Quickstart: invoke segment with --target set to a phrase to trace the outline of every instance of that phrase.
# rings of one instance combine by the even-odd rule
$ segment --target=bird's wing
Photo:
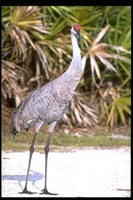
[[[52,88],[51,87],[51,83],[47,83],[47,84],[36,90],[30,93],[24,100],[21,105],[20,109],[20,113],[23,113],[27,108],[33,112],[32,108],[33,110],[34,108],[34,112],[36,112],[36,110],[41,111],[42,107],[43,109],[47,108],[47,104],[48,105],[51,92]]]

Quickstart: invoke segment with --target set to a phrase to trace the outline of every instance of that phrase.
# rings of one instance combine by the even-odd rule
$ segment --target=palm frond
[[[68,123],[71,126],[76,125],[80,127],[84,127],[93,126],[97,124],[98,124],[97,112],[89,106],[88,99],[85,98],[85,96],[77,92],[74,94],[73,101],[72,99],[70,107],[68,111],[68,112],[64,115],[62,120],[64,123]]]
[[[93,41],[91,46],[95,47],[100,41],[103,37],[107,31],[109,29],[110,25],[108,25],[104,28],[103,28]]]
[[[86,54],[82,57],[82,70],[84,71],[86,63],[88,58],[90,58],[90,63],[93,80],[94,84],[95,82],[95,77],[94,73],[95,71],[97,76],[100,80],[101,75],[100,74],[100,70],[97,63],[96,58],[98,58],[109,70],[113,71],[119,76],[118,72],[117,71],[113,65],[112,65],[110,61],[106,60],[108,59],[112,59],[125,60],[125,58],[124,57],[119,55],[119,51],[122,51],[130,54],[130,51],[128,51],[122,47],[121,46],[111,45],[110,45],[106,43],[99,43],[102,38],[105,34],[109,28],[109,25],[106,26],[106,27],[102,29],[95,39],[93,41],[91,46],[88,50]],[[111,52],[111,49],[113,49],[117,51],[117,53],[115,53]]]
[[[23,72],[23,74],[27,73],[25,69],[23,69],[19,66],[15,64],[12,62],[7,61],[3,60],[2,61],[2,92],[3,98],[8,99],[16,97],[16,106],[17,106],[19,101],[19,104],[22,100],[23,90],[22,92],[21,86],[17,83],[19,82],[19,78],[18,74],[21,74],[21,76]]]

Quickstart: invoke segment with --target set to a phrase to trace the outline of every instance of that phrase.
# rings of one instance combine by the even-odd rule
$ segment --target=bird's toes
[[[21,192],[18,193],[21,194],[36,194],[38,192],[33,192],[29,191],[26,189],[25,189]]]
[[[41,192],[40,194],[53,195],[57,195],[59,194],[55,193],[48,192],[48,190],[44,188]]]

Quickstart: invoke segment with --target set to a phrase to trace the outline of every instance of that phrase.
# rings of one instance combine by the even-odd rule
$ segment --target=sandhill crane
[[[28,191],[27,188],[28,178],[31,162],[32,157],[34,150],[34,143],[38,132],[42,125],[48,125],[48,135],[45,147],[44,149],[45,153],[45,185],[43,190],[41,194],[49,194],[54,195],[54,193],[48,192],[47,185],[47,171],[48,157],[51,135],[57,123],[63,116],[66,112],[68,108],[76,88],[82,75],[82,69],[80,49],[78,45],[78,39],[80,35],[80,30],[81,28],[79,24],[74,24],[70,30],[71,34],[72,52],[73,50],[72,60],[68,68],[61,76],[30,93],[24,100],[21,105],[17,107],[14,111],[10,120],[9,131],[10,136],[14,137],[18,131],[24,130],[28,131],[28,130],[32,125],[35,129],[35,133],[30,147],[30,151],[29,160],[26,178],[25,187],[21,193],[25,193],[32,194],[33,192]]]

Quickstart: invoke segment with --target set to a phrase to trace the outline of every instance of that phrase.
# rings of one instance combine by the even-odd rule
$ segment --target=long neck
[[[56,84],[56,80],[57,82],[56,88],[61,88],[61,89],[58,89],[58,93],[61,93],[63,96],[62,91],[64,91],[62,88],[64,88],[65,86],[68,95],[67,97],[71,99],[72,95],[73,95],[76,88],[79,82],[82,75],[82,67],[80,51],[78,44],[78,39],[72,34],[71,33],[71,38],[73,53],[72,60],[69,67],[68,68],[61,76],[54,80],[54,85]],[[60,85],[59,82],[61,83]],[[60,81],[58,80],[60,79]]]
[[[80,80],[80,78],[82,74],[82,67],[81,58],[80,49],[78,43],[78,38],[76,38],[71,32],[71,37],[72,49],[73,53],[72,51],[72,60],[69,67],[66,72],[69,73],[69,76],[76,80]]]
[[[76,38],[72,33],[71,35],[71,40],[73,53],[72,61],[73,59],[77,59],[81,60],[80,48],[79,47],[78,42],[78,38]]]

